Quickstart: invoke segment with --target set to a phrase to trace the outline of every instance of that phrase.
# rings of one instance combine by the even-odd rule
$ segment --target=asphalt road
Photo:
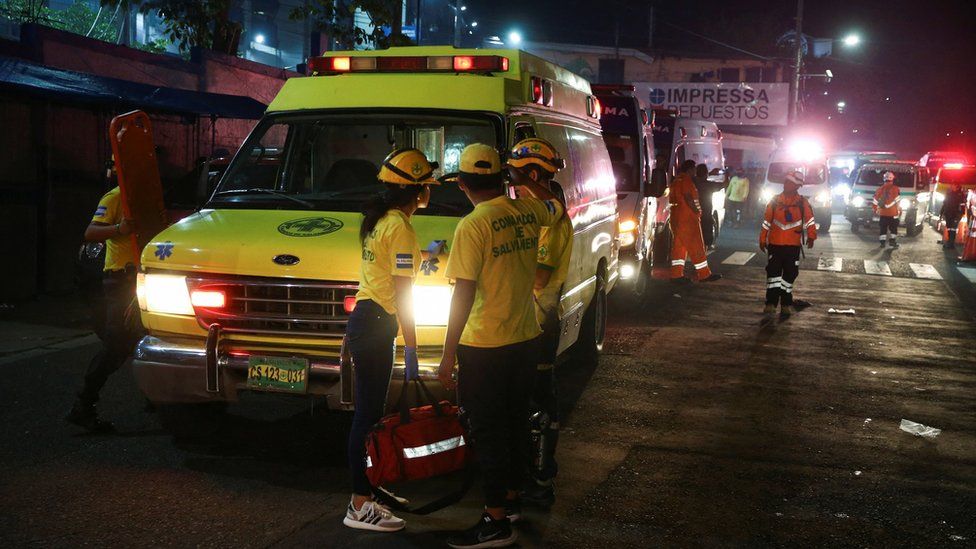
[[[764,275],[753,228],[725,231],[709,262],[727,278],[713,285],[676,288],[660,283],[645,305],[615,294],[607,350],[595,368],[572,363],[559,370],[566,419],[559,449],[558,502],[550,512],[529,511],[519,528],[522,547],[557,547],[976,546],[976,283],[934,244],[938,236],[928,229],[893,252],[877,250],[876,235],[854,235],[837,216],[833,229],[804,260],[796,294],[814,305],[788,320],[759,324]],[[37,311],[58,306],[49,302],[2,312],[4,338],[16,340],[0,358],[0,547],[151,546],[438,547],[449,530],[470,526],[479,512],[477,488],[461,504],[426,517],[410,517],[406,532],[392,535],[358,533],[340,525],[348,495],[343,449],[348,417],[313,409],[308,402],[254,394],[235,407],[227,428],[210,443],[180,443],[161,431],[125,370],[112,378],[105,391],[101,410],[118,428],[117,435],[86,436],[61,421],[96,344],[64,319]],[[453,487],[458,479],[444,479],[397,488],[419,503]],[[898,429],[903,418],[943,430],[934,438],[918,437]],[[866,261],[887,261],[891,276],[867,274]],[[818,270],[821,257],[842,260],[840,271]],[[930,265],[941,279],[920,278],[913,265]],[[826,313],[829,307],[856,309],[853,317]]]

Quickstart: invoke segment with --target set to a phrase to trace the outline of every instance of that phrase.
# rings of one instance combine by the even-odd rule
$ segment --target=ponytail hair
[[[389,210],[407,205],[416,199],[423,191],[426,185],[416,184],[407,185],[391,184],[386,183],[386,189],[364,203],[362,211],[364,218],[361,223],[359,234],[359,239],[362,246],[369,233],[373,231],[380,220]]]

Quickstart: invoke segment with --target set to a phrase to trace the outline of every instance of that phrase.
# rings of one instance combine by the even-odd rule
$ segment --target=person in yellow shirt
[[[750,189],[750,181],[746,176],[744,171],[741,167],[736,170],[735,174],[731,179],[728,185],[726,193],[727,200],[729,204],[730,214],[728,218],[734,227],[739,227],[741,223],[742,214],[748,198]]]
[[[525,179],[523,188],[532,196],[516,200],[506,197],[500,156],[492,146],[472,143],[461,152],[458,184],[475,208],[459,222],[455,232],[445,275],[455,282],[442,360],[437,375],[448,390],[455,386],[451,373],[458,364],[458,403],[466,410],[483,480],[486,509],[476,525],[446,540],[451,547],[507,546],[517,539],[508,512],[516,508],[525,466],[529,408],[538,355],[537,339],[541,332],[533,300],[541,228],[555,225],[564,214],[564,208],[550,191],[537,182]]]
[[[355,409],[348,444],[348,456],[352,488],[352,494],[343,523],[352,528],[385,532],[401,530],[406,523],[373,498],[380,487],[372,487],[366,475],[365,443],[369,432],[383,415],[395,356],[395,339],[401,327],[405,345],[405,381],[418,376],[417,342],[412,297],[413,282],[420,266],[421,254],[410,219],[417,209],[426,207],[430,198],[430,185],[437,183],[432,175],[437,163],[431,163],[418,149],[401,149],[393,152],[385,159],[377,177],[384,187],[383,191],[365,205],[360,232],[362,256],[356,304],[348,320],[343,350],[351,355],[355,371]]]
[[[135,264],[136,251],[130,235],[135,229],[135,221],[124,216],[119,186],[114,186],[100,200],[91,221],[84,234],[85,240],[91,242],[104,242],[106,250],[102,284],[103,304],[105,311],[104,327],[100,334],[102,341],[102,348],[90,362],[85,374],[83,386],[65,420],[90,432],[107,432],[112,430],[112,424],[98,417],[96,406],[100,392],[110,375],[119,369],[132,351],[141,334],[127,322],[127,315],[137,314],[133,305],[135,298],[136,275]],[[108,180],[114,180],[114,165],[109,166]]]
[[[540,339],[540,350],[530,419],[531,441],[530,479],[521,494],[521,500],[548,507],[554,503],[554,480],[557,470],[555,455],[559,429],[558,405],[554,369],[559,342],[560,328],[559,302],[568,272],[574,230],[569,216],[563,216],[552,227],[543,227],[540,236],[536,274],[533,288],[537,319],[542,326],[543,333]],[[523,185],[527,182],[537,182],[562,200],[561,188],[553,179],[557,172],[565,167],[565,163],[551,143],[539,138],[528,138],[517,143],[511,151],[507,162],[512,184]]]

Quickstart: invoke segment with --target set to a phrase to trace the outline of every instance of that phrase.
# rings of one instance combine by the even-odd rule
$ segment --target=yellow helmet
[[[384,160],[377,177],[382,182],[392,184],[406,185],[427,184],[438,184],[432,173],[439,165],[435,162],[429,162],[424,153],[419,150],[411,148],[393,150]]]
[[[555,147],[544,139],[532,137],[524,139],[515,144],[511,151],[507,162],[509,166],[520,168],[532,164],[536,165],[553,174],[565,167],[565,162],[556,151]]]

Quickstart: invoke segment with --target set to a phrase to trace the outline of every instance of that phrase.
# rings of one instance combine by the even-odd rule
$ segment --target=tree
[[[403,0],[311,0],[303,6],[294,8],[289,17],[294,20],[309,19],[313,22],[314,28],[327,34],[344,47],[351,48],[355,45],[371,44],[377,48],[412,44],[411,40],[402,34],[402,18]],[[368,17],[372,28],[370,32],[353,24],[357,10]],[[390,28],[388,35],[385,28]]]
[[[35,23],[109,42],[117,42],[122,22],[117,20],[117,14],[107,14],[97,13],[81,0],[77,0],[64,10],[54,10],[46,6],[42,0],[0,0],[0,14],[14,21],[25,23]]]
[[[100,0],[102,5],[127,10],[134,6],[144,13],[155,12],[164,22],[166,35],[183,51],[198,47],[235,55],[237,51],[241,30],[240,24],[229,20],[230,0]]]

